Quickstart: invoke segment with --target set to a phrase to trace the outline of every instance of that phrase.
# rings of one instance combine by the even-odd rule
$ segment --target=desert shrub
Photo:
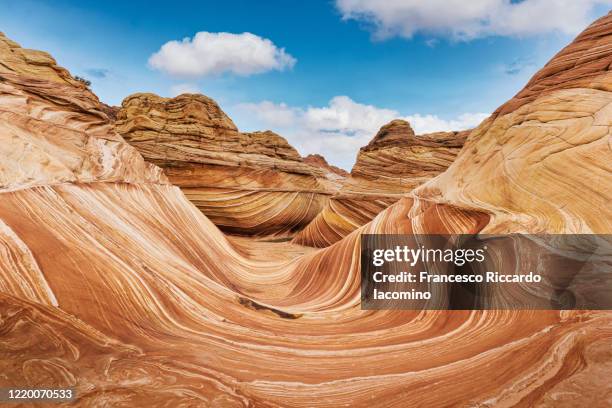
[[[85,78],[79,76],[75,76],[75,78],[76,80],[81,82],[82,83],[86,86],[89,87],[91,85],[91,81]]]

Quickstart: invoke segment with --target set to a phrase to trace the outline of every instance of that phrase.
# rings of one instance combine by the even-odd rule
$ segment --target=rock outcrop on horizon
[[[377,214],[397,201],[410,191],[446,170],[456,157],[463,145],[469,131],[455,132],[439,132],[416,136],[408,121],[394,120],[381,128],[367,146],[361,148],[350,176],[344,182],[339,192],[334,195],[324,209],[306,228],[296,235],[293,242],[297,244],[318,247],[326,247],[340,240],[359,227],[372,220]]]
[[[338,177],[340,180],[349,176],[350,174],[345,170],[335,166],[329,164],[325,158],[319,154],[310,154],[304,158],[304,162],[313,166],[322,168],[329,173],[329,177],[338,179]],[[334,175],[339,176],[335,178]]]
[[[411,191],[362,226],[326,249],[306,248],[283,242],[228,238],[174,186],[167,183],[158,167],[149,164],[115,132],[96,98],[46,54],[22,49],[0,35],[0,314],[2,387],[43,388],[74,387],[78,399],[64,406],[357,407],[455,406],[526,407],[609,406],[612,315],[609,311],[467,310],[360,310],[360,238],[362,234],[484,233],[612,233],[612,160],[610,127],[612,123],[612,14],[597,21],[538,73],[525,103],[507,106],[470,132],[463,149],[445,172]],[[568,87],[551,85],[560,79],[581,77],[586,71],[589,77]],[[356,169],[369,175],[368,165]]]
[[[117,114],[116,130],[150,162],[162,168],[172,183],[180,187],[187,197],[209,218],[225,232],[246,235],[290,235],[301,229],[321,211],[331,194],[339,188],[336,182],[325,177],[329,171],[308,164],[284,138],[271,131],[246,133],[240,132],[232,121],[211,98],[197,94],[185,94],[172,98],[165,98],[152,94],[136,94],[126,98]]]

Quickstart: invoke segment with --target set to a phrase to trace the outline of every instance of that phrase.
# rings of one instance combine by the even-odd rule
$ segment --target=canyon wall
[[[491,214],[492,220],[483,232],[611,233],[612,223],[609,203],[612,196],[612,171],[610,126],[612,119],[612,74],[609,69],[612,62],[612,19],[610,14],[594,23],[541,69],[517,95],[497,109],[495,113],[471,133],[461,153],[445,173],[416,190],[413,196],[468,209],[477,209]]]
[[[293,241],[297,244],[318,247],[326,247],[340,240],[354,230],[370,221],[381,211],[397,201],[415,188],[446,170],[456,157],[462,147],[469,132],[440,132],[416,136],[409,123],[403,120],[394,120],[381,128],[368,145],[360,150],[350,176],[344,182],[340,191],[333,196],[322,211],[306,228],[297,234]]]
[[[327,407],[331,406],[380,407],[430,406],[564,407],[609,405],[612,313],[599,311],[365,311],[360,308],[360,234],[367,233],[611,232],[611,110],[612,16],[608,15],[592,25],[544,68],[517,98],[471,132],[465,145],[447,171],[415,189],[334,244],[319,250],[286,243],[243,241],[227,237],[174,186],[112,130],[112,124],[93,95],[45,54],[22,49],[0,36],[0,149],[1,186],[0,195],[0,345],[1,387],[75,387],[78,406]],[[554,85],[566,77],[572,86]]]
[[[125,99],[117,115],[116,130],[150,162],[162,168],[172,183],[180,187],[187,197],[210,219],[225,232],[244,235],[290,235],[301,229],[321,211],[331,194],[338,189],[337,181],[328,179],[329,170],[307,164],[295,149],[282,137],[270,131],[246,133],[240,132],[231,120],[212,99],[200,94],[185,94],[172,98],[163,98],[153,94],[135,94]]]

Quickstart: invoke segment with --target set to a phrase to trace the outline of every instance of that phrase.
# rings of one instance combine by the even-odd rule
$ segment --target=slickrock
[[[320,212],[331,194],[338,189],[337,182],[326,177],[328,171],[305,163],[297,151],[282,137],[271,131],[241,133],[215,101],[203,95],[184,94],[174,98],[163,98],[153,94],[135,94],[125,99],[117,116],[116,129],[128,142],[139,150],[146,160],[163,168],[172,183],[179,186],[190,200],[219,227],[226,232],[249,235],[289,235],[301,229]]]
[[[388,234],[510,232],[612,232],[610,203],[612,94],[606,87],[612,85],[608,70],[592,78],[590,83],[608,85],[544,91],[513,111],[496,115],[471,132],[463,149],[447,171],[422,185],[335,244],[323,249],[294,250],[291,243],[229,241],[212,222],[188,201],[179,188],[146,178],[142,158],[128,147],[104,150],[106,163],[116,170],[114,179],[97,172],[83,182],[79,164],[94,161],[98,150],[88,148],[83,139],[124,146],[86,89],[62,79],[46,79],[48,65],[38,78],[5,69],[16,46],[1,48],[1,135],[19,135],[2,141],[2,149],[24,140],[51,153],[33,155],[18,147],[0,155],[4,187],[0,191],[0,362],[2,387],[74,387],[78,398],[71,406],[365,407],[546,406],[609,406],[612,313],[603,311],[446,311],[360,310],[360,236],[364,233]],[[581,37],[597,31],[601,43],[612,38],[611,15],[592,25]],[[49,156],[68,161],[64,174],[47,162]],[[608,54],[596,51],[590,58],[612,62]],[[34,182],[13,170],[27,168]],[[35,65],[22,67],[21,73],[43,69]],[[565,68],[568,78],[577,64]]]
[[[602,18],[591,25],[588,29],[584,31],[568,46],[562,50],[534,75],[525,87],[510,100],[498,108],[493,116],[501,115],[512,112],[524,105],[542,96],[564,89],[573,89],[582,88],[608,91],[612,90],[607,77],[610,70],[610,61],[612,57],[612,39],[609,34],[612,23],[608,18]]]
[[[339,192],[333,196],[325,208],[306,228],[296,235],[293,242],[297,244],[318,247],[326,247],[338,241],[359,227],[370,221],[379,213],[416,187],[445,171],[458,154],[469,132],[440,132],[416,136],[409,123],[403,120],[394,120],[381,128],[368,145],[361,149],[350,175],[344,182]]]
[[[487,212],[493,219],[484,232],[518,231],[568,233],[609,233],[612,229],[611,203],[612,199],[612,163],[610,129],[612,122],[612,34],[612,18],[610,14],[594,23],[558,54],[528,82],[525,88],[470,134],[462,153],[444,174],[415,191],[416,197]]]
[[[159,169],[145,162],[138,153],[114,132],[103,107],[96,96],[55,62],[49,54],[39,51],[24,49],[0,33],[0,192],[40,185],[58,184],[68,182],[90,183],[103,181],[142,182],[164,182],[165,178]]]

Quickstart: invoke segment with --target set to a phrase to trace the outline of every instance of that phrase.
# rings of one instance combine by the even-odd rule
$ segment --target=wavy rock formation
[[[213,99],[197,94],[184,94],[174,98],[163,98],[153,94],[135,94],[125,99],[117,115],[116,130],[150,162],[162,167],[172,183],[179,186],[190,200],[220,228],[229,233],[249,235],[289,235],[301,229],[321,211],[331,194],[339,188],[336,180],[327,180],[328,171],[306,164],[295,149],[282,137],[270,131],[247,133],[241,133]]]
[[[0,156],[3,177],[0,204],[0,318],[1,386],[76,387],[77,402],[63,406],[358,407],[454,406],[541,407],[610,406],[612,313],[589,311],[365,311],[360,309],[360,234],[365,233],[587,232],[612,232],[610,203],[612,78],[606,68],[578,87],[543,91],[521,106],[488,119],[470,134],[464,149],[446,172],[416,189],[331,247],[305,250],[288,243],[229,240],[185,198],[180,189],[164,183],[158,172],[113,133],[88,91],[49,61],[45,66],[26,60],[27,51],[0,37],[1,97],[0,135],[9,135],[0,146],[18,147]],[[565,70],[568,78],[582,63],[611,66],[612,19],[610,15],[596,22],[561,54],[576,58]]]
[[[462,153],[444,174],[415,191],[415,196],[489,213],[493,219],[484,232],[517,231],[568,233],[609,233],[612,229],[609,204],[612,197],[612,170],[610,128],[612,120],[612,74],[609,69],[612,64],[612,17],[608,15],[594,23],[541,69],[516,96],[496,110],[492,116],[472,132],[465,145]]]
[[[326,247],[340,240],[359,227],[370,221],[379,213],[416,187],[445,171],[453,161],[461,149],[469,132],[440,132],[416,136],[409,123],[403,120],[394,120],[381,128],[367,146],[361,148],[350,177],[345,180],[339,192],[333,196],[325,208],[306,228],[296,235],[293,242],[297,244],[318,247]]]
[[[102,105],[94,94],[62,68],[57,66],[54,59],[45,52],[23,49],[0,33],[0,119],[2,123],[0,135],[0,156],[2,160],[0,168],[0,191],[8,191],[32,186],[78,182],[110,181],[117,182],[160,182],[166,179],[159,169],[145,162],[135,149],[129,146],[114,132]]]

